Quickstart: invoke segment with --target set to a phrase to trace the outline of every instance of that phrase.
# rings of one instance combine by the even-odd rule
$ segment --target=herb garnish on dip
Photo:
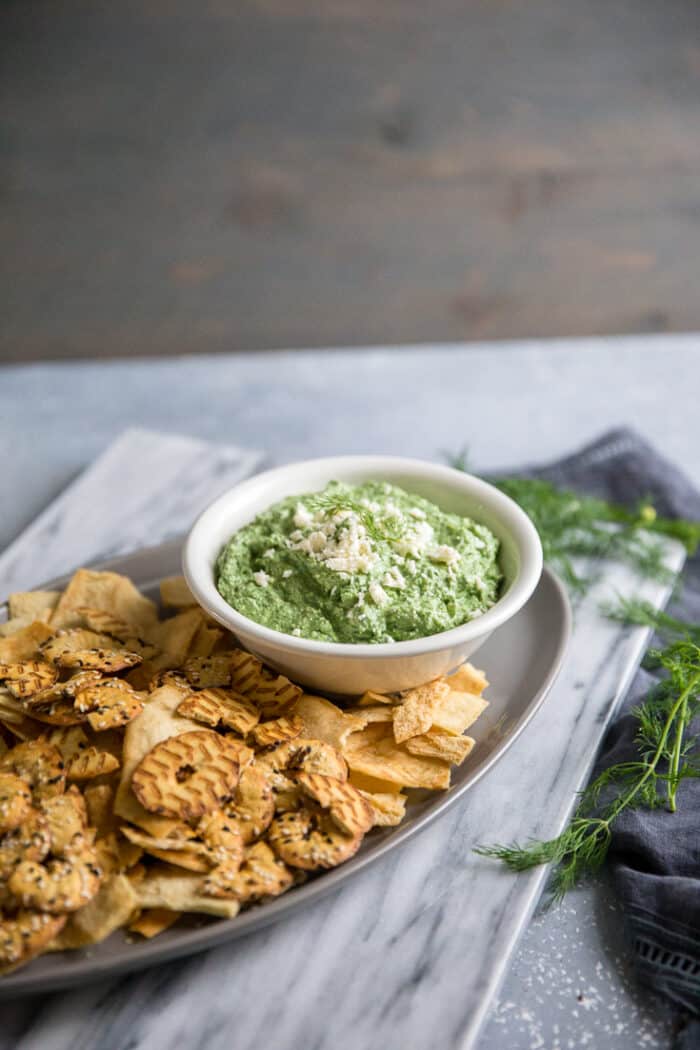
[[[457,627],[483,613],[497,601],[503,579],[498,562],[500,542],[487,527],[459,515],[445,512],[429,501],[384,482],[372,481],[355,486],[333,481],[321,492],[290,497],[272,506],[235,534],[221,552],[216,565],[216,587],[229,604],[249,619],[284,633],[316,640],[349,643],[380,643],[424,637]]]

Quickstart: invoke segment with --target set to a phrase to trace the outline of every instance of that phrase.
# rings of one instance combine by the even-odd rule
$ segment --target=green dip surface
[[[372,481],[356,486],[331,481],[322,492],[290,497],[272,506],[231,537],[216,561],[217,590],[232,607],[256,622],[287,634],[324,641],[351,643],[380,643],[425,637],[462,625],[487,610],[499,597],[503,579],[498,560],[500,543],[487,527],[459,515],[445,512],[429,501],[384,482]]]

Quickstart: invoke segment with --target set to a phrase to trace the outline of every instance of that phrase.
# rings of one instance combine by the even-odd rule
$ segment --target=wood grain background
[[[71,356],[153,354],[257,348],[700,329],[700,7],[695,0],[236,0],[109,2],[105,0],[5,0],[0,9],[0,360]]]

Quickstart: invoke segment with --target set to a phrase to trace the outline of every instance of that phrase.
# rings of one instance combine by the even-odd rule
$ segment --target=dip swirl
[[[443,510],[427,500],[379,480],[354,486],[332,481],[322,492],[290,497],[275,504],[233,535],[216,560],[216,582],[219,592],[232,607],[258,623],[287,634],[325,641],[349,643],[378,643],[421,638],[457,627],[482,614],[497,601],[503,580],[498,561],[500,542],[486,526]]]

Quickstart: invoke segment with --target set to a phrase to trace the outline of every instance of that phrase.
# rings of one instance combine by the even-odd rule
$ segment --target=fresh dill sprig
[[[583,876],[600,868],[608,853],[615,821],[626,809],[666,807],[675,812],[679,787],[686,778],[700,777],[700,761],[694,755],[699,740],[690,733],[691,722],[700,715],[700,625],[685,622],[640,600],[620,598],[617,604],[604,609],[606,615],[623,622],[651,628],[667,642],[666,649],[649,651],[644,664],[662,669],[665,675],[633,712],[637,725],[635,741],[638,757],[603,770],[580,795],[575,812],[566,830],[551,840],[531,840],[523,844],[478,846],[478,854],[499,859],[514,871],[524,871],[541,864],[554,864],[550,888],[554,900],[561,899]],[[565,490],[541,479],[509,478],[491,480],[526,511],[540,535],[545,560],[556,569],[574,592],[583,592],[591,581],[575,567],[574,559],[585,558],[625,561],[645,576],[667,583],[674,577],[665,565],[664,548],[653,535],[676,538],[692,556],[700,543],[700,522],[661,518],[649,500],[641,501],[633,510],[596,498]],[[466,470],[467,457],[465,449],[450,459],[454,468]]]
[[[311,511],[322,511],[330,517],[345,512],[352,512],[358,517],[364,526],[368,536],[375,541],[394,541],[400,539],[402,534],[402,526],[401,519],[389,514],[381,515],[362,502],[343,492],[337,494],[331,491],[315,494],[306,501],[307,508]]]
[[[613,824],[623,811],[630,808],[658,808],[665,805],[672,811],[676,810],[678,789],[684,778],[700,776],[700,766],[690,757],[696,739],[686,737],[690,724],[700,712],[700,647],[689,639],[675,641],[657,655],[668,677],[649,693],[643,705],[634,712],[638,725],[636,741],[639,748],[639,760],[614,765],[603,771],[581,794],[573,817],[565,831],[551,840],[478,847],[475,851],[480,855],[499,859],[514,871],[524,871],[544,863],[555,863],[550,887],[553,899],[558,901],[585,875],[596,871],[605,860],[610,844]]]
[[[603,605],[601,611],[609,618],[626,624],[646,627],[667,638],[678,637],[687,637],[700,644],[700,626],[679,619],[661,610],[656,609],[651,603],[643,600],[618,596],[617,602]]]
[[[495,484],[523,508],[532,520],[540,535],[545,559],[558,571],[572,590],[580,593],[591,582],[574,567],[574,558],[588,558],[623,561],[629,563],[644,576],[667,582],[673,577],[665,564],[664,547],[649,534],[655,532],[671,535],[666,519],[660,519],[650,504],[640,505],[634,513],[600,499],[558,488],[542,479],[510,478],[497,480]],[[691,531],[686,530],[684,537],[691,543]],[[700,541],[700,530],[692,542]]]
[[[664,548],[651,534],[672,537],[682,542],[689,554],[693,554],[700,543],[700,522],[660,517],[649,500],[641,501],[633,510],[601,499],[559,488],[546,480],[527,478],[495,478],[492,483],[519,504],[532,520],[540,536],[545,560],[557,570],[572,591],[581,593],[592,582],[575,567],[573,559],[586,558],[625,561],[643,575],[664,582],[670,582],[674,576],[666,566]],[[466,448],[449,457],[449,462],[457,469],[465,470],[467,461]]]

